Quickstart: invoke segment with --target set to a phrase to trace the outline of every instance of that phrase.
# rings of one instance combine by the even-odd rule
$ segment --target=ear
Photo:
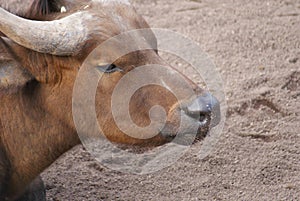
[[[0,40],[0,44],[2,40],[2,46],[4,46],[4,50],[14,63],[10,68],[16,69],[16,65],[22,72],[26,72],[26,74],[30,74],[32,79],[34,79],[41,83],[52,84],[59,82],[62,78],[62,70],[66,69],[70,69],[68,70],[79,68],[80,64],[79,60],[73,57],[64,57],[54,56],[49,54],[39,53],[21,46],[13,42],[7,38],[3,38]],[[2,54],[1,52],[0,58]]]
[[[0,93],[4,91],[7,92],[12,92],[16,91],[21,88],[28,82],[34,79],[32,75],[15,60],[11,55],[4,44],[2,39],[0,37]]]

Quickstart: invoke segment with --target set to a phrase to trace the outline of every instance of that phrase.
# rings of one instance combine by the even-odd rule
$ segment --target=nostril
[[[219,115],[216,113],[220,113],[216,110],[219,110],[219,104],[218,100],[209,93],[205,93],[205,94],[194,99],[191,103],[186,106],[184,110],[187,115],[192,118],[200,122],[202,126],[203,125],[207,125],[214,116]]]
[[[199,117],[199,121],[202,123],[203,123],[208,120],[209,115],[206,113],[200,113]]]

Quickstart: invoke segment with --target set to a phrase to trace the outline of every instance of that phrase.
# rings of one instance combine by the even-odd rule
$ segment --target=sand
[[[300,40],[300,0],[276,0],[268,1],[254,0],[250,1],[220,0],[135,0],[134,4],[139,12],[143,15],[152,27],[167,28],[183,34],[197,42],[215,63],[218,71],[223,78],[228,107],[225,126],[221,136],[213,152],[203,159],[199,159],[198,152],[202,144],[197,142],[181,159],[171,166],[156,173],[141,176],[123,173],[111,170],[98,164],[82,146],[78,146],[63,156],[42,174],[47,188],[47,194],[48,200],[204,200],[241,200],[245,201],[280,200],[300,200]]]

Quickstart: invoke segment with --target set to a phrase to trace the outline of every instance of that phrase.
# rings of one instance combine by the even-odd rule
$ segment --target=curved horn
[[[15,42],[22,46],[33,50],[38,52],[61,56],[65,56],[76,55],[80,51],[82,47],[84,42],[88,40],[88,28],[84,25],[88,19],[91,19],[91,16],[86,12],[79,12],[66,17],[59,20],[49,21],[38,21],[28,20],[17,16],[12,14],[1,8],[0,9],[0,32],[4,33],[8,37]]]

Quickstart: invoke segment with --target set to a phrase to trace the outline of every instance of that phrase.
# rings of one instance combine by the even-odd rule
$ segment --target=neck
[[[44,96],[47,94],[53,94],[50,86],[41,86],[38,82],[33,82],[20,92],[16,94],[0,97],[2,105],[6,105],[0,110],[1,116],[1,122],[4,126],[0,132],[0,136],[5,150],[11,166],[10,179],[8,185],[8,192],[12,195],[18,193],[61,155],[76,145],[80,143],[78,136],[74,129],[70,126],[71,124],[63,116],[71,116],[71,102],[66,99],[64,104],[59,105],[56,94]],[[62,91],[58,91],[61,95],[65,93]],[[52,110],[56,107],[56,111]],[[47,106],[52,105],[50,108]]]

